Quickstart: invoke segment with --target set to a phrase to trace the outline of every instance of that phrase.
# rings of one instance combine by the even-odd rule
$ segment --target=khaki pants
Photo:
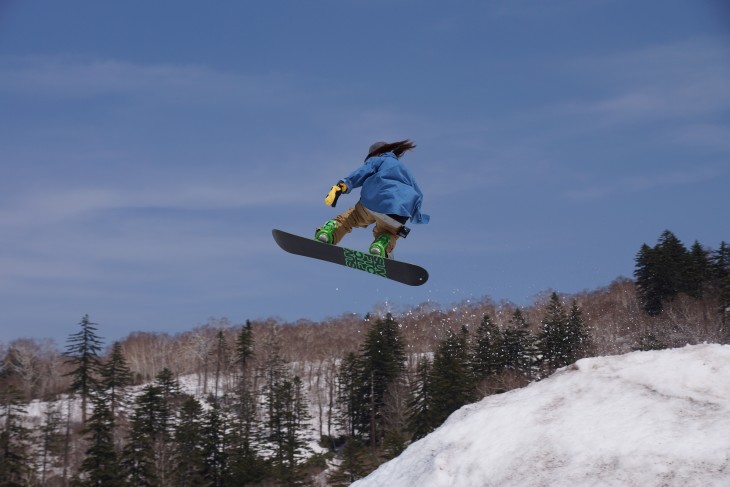
[[[390,242],[386,249],[387,254],[391,255],[395,246],[398,235],[395,233],[399,230],[388,224],[383,220],[367,210],[359,201],[355,206],[335,218],[338,224],[333,236],[334,244],[339,243],[354,227],[365,228],[374,223],[373,234],[375,239],[385,233],[391,237]]]

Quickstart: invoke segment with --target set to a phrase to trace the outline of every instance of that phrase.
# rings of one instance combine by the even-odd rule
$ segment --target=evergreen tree
[[[159,454],[166,433],[162,425],[166,407],[163,403],[163,390],[155,384],[146,386],[136,400],[131,420],[131,426],[128,440],[123,452],[123,463],[129,484],[137,486],[158,486],[161,481],[158,474]]]
[[[235,360],[238,367],[239,374],[244,377],[247,373],[249,364],[253,356],[253,348],[254,342],[251,322],[247,319],[245,326],[243,326],[236,340],[235,353]]]
[[[222,377],[226,375],[228,370],[228,365],[230,361],[228,343],[224,332],[221,328],[216,334],[215,347],[215,370],[214,395],[218,397],[222,388],[221,381]]]
[[[198,487],[207,485],[204,479],[203,437],[202,428],[203,409],[198,400],[191,396],[186,396],[181,404],[177,424],[174,431],[173,440],[172,465],[173,469],[172,484],[178,487]]]
[[[396,457],[404,451],[410,438],[408,430],[409,407],[413,400],[409,386],[406,380],[405,373],[391,383],[386,391],[382,416],[383,420],[382,431],[382,446],[380,452],[380,456],[386,461]]]
[[[30,455],[30,430],[22,424],[27,411],[26,406],[22,401],[20,392],[13,386],[4,385],[0,390],[0,485],[10,487],[22,487],[30,484],[33,472]]]
[[[358,426],[359,431],[367,431],[368,442],[373,446],[378,445],[382,438],[382,415],[385,393],[390,384],[394,383],[405,371],[405,346],[399,331],[398,324],[389,313],[385,319],[378,319],[368,333],[361,351],[363,370],[363,394],[362,399],[365,406],[364,413]]]
[[[678,238],[670,230],[665,230],[660,237],[656,246],[650,249],[645,243],[637,256],[635,273],[637,292],[642,307],[650,315],[655,316],[661,313],[665,303],[671,301],[680,293],[697,294],[701,276],[695,275],[698,271],[693,262],[693,258]]]
[[[271,464],[273,476],[280,485],[298,485],[303,482],[301,460],[307,449],[304,439],[304,425],[309,418],[301,380],[297,377],[292,378],[280,353],[280,344],[274,328],[264,344],[265,357],[263,397],[266,409],[264,440],[272,452]]]
[[[582,312],[575,301],[573,302],[567,320],[565,334],[565,347],[564,358],[566,365],[573,363],[586,356],[591,346],[590,337],[586,326],[582,316]]]
[[[670,301],[676,297],[680,292],[687,292],[687,279],[691,263],[690,259],[690,255],[686,248],[678,238],[669,230],[665,230],[660,237],[655,248],[657,254],[660,278],[660,292],[664,301]]]
[[[176,412],[184,400],[180,385],[177,379],[169,369],[165,367],[157,375],[154,383],[159,389],[161,397],[159,415],[159,434],[157,440],[157,473],[159,478],[163,485],[167,485],[173,474],[173,469],[171,460],[173,447],[172,442],[174,431],[174,420]]]
[[[219,399],[211,395],[208,399],[209,410],[205,413],[202,428],[202,435],[203,477],[207,485],[211,487],[221,487],[225,485],[225,479],[227,475],[228,460],[227,449],[227,436],[226,432],[227,428],[226,419],[221,407]]]
[[[695,241],[689,252],[689,262],[685,279],[685,283],[684,287],[687,294],[694,298],[699,299],[703,298],[707,284],[711,279],[711,265],[709,252],[697,241]]]
[[[730,321],[730,247],[727,243],[723,241],[718,249],[713,252],[710,258],[714,286],[718,299],[718,311],[720,314],[722,323],[726,333],[730,340],[730,334],[728,334],[728,325]]]
[[[159,428],[165,439],[169,439],[172,433],[172,420],[176,409],[184,399],[179,382],[168,368],[164,368],[158,374],[155,379],[154,385],[158,388],[160,395]]]
[[[636,267],[634,273],[637,296],[642,307],[649,315],[654,316],[660,314],[663,309],[663,304],[661,291],[659,285],[659,268],[656,256],[656,251],[644,243],[636,257]]]
[[[236,341],[234,361],[238,372],[235,399],[229,406],[231,435],[228,444],[228,476],[226,481],[227,485],[244,485],[261,481],[267,476],[267,465],[265,460],[260,457],[257,451],[257,446],[261,426],[257,416],[257,402],[250,380],[250,366],[254,351],[254,345],[251,322],[247,320],[245,325],[241,329]]]
[[[486,313],[477,328],[474,346],[471,359],[471,368],[475,378],[478,382],[502,370],[505,364],[505,358],[503,344],[504,338],[500,330],[489,315]]]
[[[550,373],[558,368],[568,365],[571,356],[570,343],[567,335],[568,317],[557,293],[553,292],[548,303],[545,316],[542,321],[542,332],[539,338],[539,345],[542,357],[543,364],[547,372]]]
[[[265,399],[269,414],[266,420],[267,431],[266,439],[273,451],[272,464],[274,477],[280,485],[298,485],[303,482],[301,463],[303,456],[308,450],[304,436],[304,424],[309,419],[304,396],[302,383],[299,377],[290,378],[284,375],[280,380],[267,389]]]
[[[431,388],[431,417],[435,428],[444,422],[449,415],[461,407],[475,400],[475,391],[473,377],[470,370],[467,343],[468,335],[465,328],[462,328],[462,332],[458,334],[450,332],[448,336],[439,346],[434,356],[433,366],[429,380]]]
[[[410,405],[408,428],[412,435],[414,441],[426,436],[436,427],[432,412],[433,399],[431,389],[431,362],[425,357],[419,360],[417,367],[412,394],[413,399]]]
[[[261,377],[263,380],[263,388],[262,392],[264,396],[271,394],[275,387],[286,379],[288,372],[286,368],[286,363],[281,354],[281,343],[276,328],[272,327],[263,344],[263,355],[265,359],[263,366],[260,372]],[[266,413],[270,417],[273,413],[269,403]]]
[[[80,394],[82,403],[82,422],[86,423],[88,399],[97,388],[98,384],[96,376],[100,365],[99,353],[102,347],[102,341],[97,335],[97,324],[90,321],[89,316],[85,314],[80,322],[81,330],[68,338],[68,343],[65,354],[68,358],[66,362],[73,368],[67,375],[72,378],[70,388],[71,392]]]
[[[516,370],[523,374],[526,378],[531,379],[535,376],[534,368],[538,355],[535,343],[535,337],[529,332],[529,325],[521,310],[517,307],[509,321],[509,325],[505,331],[503,341],[503,350],[505,358],[505,367]]]
[[[44,422],[40,429],[41,437],[41,466],[40,464],[41,485],[48,485],[50,477],[49,474],[55,465],[53,460],[55,456],[60,455],[62,444],[62,437],[61,428],[62,420],[60,408],[54,403],[47,403],[44,413]]]
[[[347,435],[353,438],[357,437],[361,438],[367,433],[361,428],[367,413],[363,399],[365,392],[364,373],[364,367],[361,357],[351,352],[342,361],[338,370],[337,379],[337,386],[338,424]]]
[[[342,462],[332,472],[328,477],[328,485],[335,487],[345,487],[351,485],[353,482],[366,476],[374,469],[375,464],[366,446],[361,442],[354,438],[349,438],[344,445],[342,453]]]
[[[521,309],[520,308],[516,308],[512,316],[509,321],[509,326],[515,329],[525,330],[529,330],[529,324]]]
[[[91,416],[83,432],[90,436],[90,445],[86,452],[86,456],[81,465],[80,473],[83,480],[76,481],[75,485],[82,487],[122,487],[126,485],[123,471],[118,454],[115,449],[113,437],[114,419],[109,406],[107,397],[101,394],[95,394],[92,398],[94,408]]]
[[[267,474],[267,463],[258,453],[258,447],[261,425],[257,417],[257,409],[256,398],[251,392],[251,388],[247,387],[238,391],[236,399],[230,406],[230,437],[227,443],[228,447],[228,470],[227,485],[245,485],[263,480]]]
[[[109,402],[111,415],[115,418],[120,407],[126,405],[127,399],[127,389],[130,385],[132,381],[132,373],[127,363],[123,353],[120,342],[115,342],[112,347],[111,355],[108,361],[100,367],[100,386]]]

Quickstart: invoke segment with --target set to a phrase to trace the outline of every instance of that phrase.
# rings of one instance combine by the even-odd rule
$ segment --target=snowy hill
[[[517,486],[730,486],[730,346],[700,345],[671,350],[632,353],[622,356],[584,359],[543,381],[503,395],[492,396],[456,411],[438,430],[412,445],[399,457],[383,465],[369,476],[353,484],[357,487],[382,486],[416,486],[420,487]]]

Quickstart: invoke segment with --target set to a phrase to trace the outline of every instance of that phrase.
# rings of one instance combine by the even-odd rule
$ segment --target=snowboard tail
[[[382,257],[334,245],[323,243],[313,239],[303,237],[275,229],[271,231],[275,240],[280,247],[287,252],[330,262],[363,271],[412,286],[423,285],[428,279],[428,272],[422,267],[412,264]]]

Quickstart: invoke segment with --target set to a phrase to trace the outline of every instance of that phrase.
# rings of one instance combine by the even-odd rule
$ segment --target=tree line
[[[212,353],[214,389],[206,394],[184,392],[177,376],[164,367],[150,383],[134,387],[134,376],[119,342],[114,343],[102,358],[103,341],[98,335],[98,326],[85,315],[79,323],[80,331],[69,336],[64,356],[69,382],[67,401],[49,402],[38,425],[31,429],[26,419],[28,405],[10,381],[0,396],[0,415],[3,425],[0,447],[0,485],[148,486],[309,485],[312,474],[324,470],[326,461],[338,457],[339,465],[329,470],[328,485],[347,485],[401,452],[407,444],[435,429],[455,410],[488,394],[500,392],[540,378],[588,353],[590,346],[589,334],[576,304],[567,312],[557,294],[553,293],[539,334],[534,335],[518,309],[509,328],[502,331],[486,314],[472,336],[464,325],[458,333],[449,332],[433,354],[409,354],[398,322],[389,314],[380,318],[366,317],[367,332],[361,347],[334,364],[330,410],[333,427],[318,439],[320,454],[313,451],[311,403],[302,378],[292,372],[293,367],[282,354],[278,327],[271,327],[260,343],[255,343],[251,321],[237,329],[233,344],[221,328],[215,335],[216,345]]]
[[[214,485],[307,485],[316,474],[329,485],[348,485],[439,426],[455,409],[483,397],[523,386],[583,357],[704,342],[730,343],[727,322],[727,246],[723,242],[717,251],[696,244],[688,252],[670,231],[663,233],[655,247],[641,246],[634,280],[619,278],[605,288],[564,297],[552,291],[539,296],[531,307],[483,299],[443,309],[429,303],[394,315],[390,309],[376,309],[365,317],[349,314],[319,322],[282,323],[272,319],[235,325],[218,318],[176,336],[140,331],[106,347],[90,317],[84,316],[61,354],[47,340],[16,340],[0,350],[0,485]],[[674,289],[660,296],[661,310],[647,309],[647,290]]]
[[[97,333],[97,325],[85,315],[79,323],[80,331],[70,336],[64,353],[70,381],[67,400],[49,403],[40,424],[33,430],[27,426],[27,404],[9,380],[0,394],[0,416],[4,425],[0,439],[0,486],[54,485],[65,486],[172,486],[277,485],[305,485],[308,464],[318,461],[309,449],[308,406],[301,379],[291,373],[281,353],[275,330],[260,347],[259,353],[264,357],[262,367],[254,368],[251,359],[254,353],[251,322],[241,327],[232,345],[221,330],[217,335],[217,346],[230,352],[217,357],[226,357],[228,385],[204,397],[184,392],[177,377],[164,367],[151,383],[133,388],[133,374],[117,341],[105,358],[100,357],[102,342]]]
[[[638,296],[643,310],[651,316],[658,316],[663,312],[667,304],[684,295],[696,300],[704,300],[712,302],[724,325],[727,325],[730,314],[730,247],[725,241],[721,242],[719,248],[715,250],[704,246],[697,241],[688,249],[670,230],[665,230],[660,236],[655,246],[651,247],[645,243],[641,247],[636,257],[636,266],[634,274]]]

